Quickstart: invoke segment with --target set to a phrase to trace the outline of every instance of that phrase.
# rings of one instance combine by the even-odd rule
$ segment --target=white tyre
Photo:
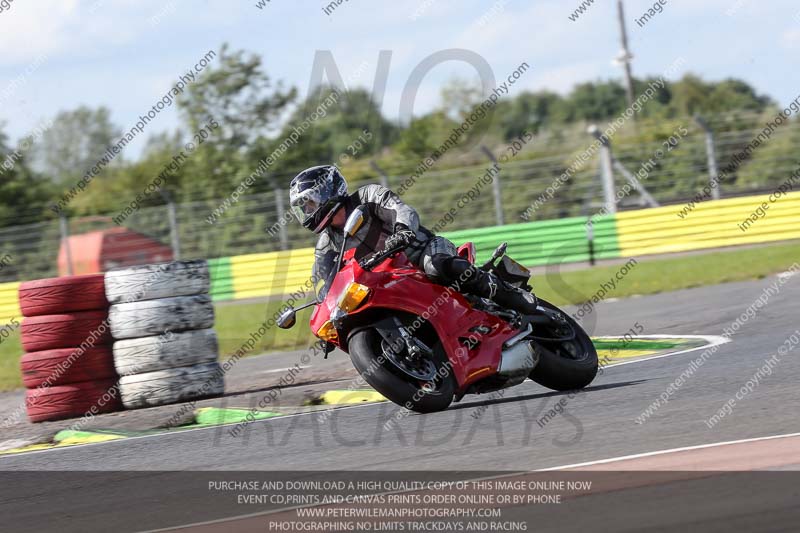
[[[221,396],[224,392],[224,378],[222,369],[217,362],[185,367],[175,368],[153,372],[120,377],[119,383],[122,401],[125,408],[131,409],[163,405],[207,397]]]
[[[214,311],[211,299],[208,295],[195,295],[117,304],[111,306],[109,310],[109,320],[112,337],[116,340],[142,337],[159,336],[167,332],[176,332],[199,329],[204,329],[212,327],[214,322]]]
[[[176,333],[168,332],[158,336],[145,337],[116,341],[113,346],[114,365],[118,374],[122,376],[152,372],[172,368],[190,366],[218,361],[218,341],[215,331],[210,328]]]
[[[203,260],[192,260],[136,266],[111,270],[105,273],[105,285],[106,297],[111,304],[208,293],[210,288],[210,279],[207,261]]]

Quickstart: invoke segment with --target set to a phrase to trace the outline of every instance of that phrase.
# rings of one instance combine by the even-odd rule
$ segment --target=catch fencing
[[[427,172],[403,194],[403,199],[417,209],[424,224],[459,241],[475,239],[481,251],[489,251],[497,241],[509,240],[512,253],[531,266],[550,261],[583,261],[587,259],[585,219],[593,216],[596,254],[599,258],[612,256],[615,249],[676,250],[705,239],[722,243],[753,242],[792,238],[776,211],[785,209],[781,205],[741,236],[731,235],[720,241],[727,229],[692,237],[683,232],[698,229],[704,216],[719,216],[711,202],[702,202],[684,221],[670,216],[671,207],[657,207],[653,214],[665,215],[651,220],[638,209],[651,204],[648,197],[662,206],[690,201],[709,181],[710,169],[719,168],[760,131],[756,119],[742,115],[713,117],[703,124],[717,132],[712,142],[714,162],[709,159],[707,130],[694,123],[684,125],[688,132],[640,182],[648,193],[647,197],[634,191],[621,197],[609,215],[613,223],[596,216],[605,207],[600,156],[590,160],[541,202],[543,194],[592,142],[589,135],[567,137],[556,131],[537,136],[520,152],[502,164],[494,183],[481,188],[466,205],[458,206],[459,199],[484,176],[492,161],[480,148],[463,156],[461,167]],[[143,207],[125,219],[123,229],[112,221],[120,212],[9,226],[0,229],[0,257],[8,258],[0,269],[0,283],[40,278],[82,271],[81,257],[88,246],[113,248],[124,241],[126,249],[142,250],[141,263],[154,262],[143,251],[153,249],[155,255],[166,249],[174,259],[210,259],[220,264],[220,272],[232,271],[234,278],[263,267],[258,260],[226,260],[242,256],[264,257],[265,265],[272,265],[272,253],[294,250],[288,257],[309,257],[298,251],[312,247],[315,236],[301,227],[287,213],[288,202],[285,188],[240,197],[218,217],[212,216],[223,202],[221,198]],[[721,184],[721,196],[742,207],[753,200],[736,197],[768,192],[798,169],[796,160],[773,152],[800,132],[800,122],[783,127],[762,150],[759,169],[770,163],[756,179],[731,179]],[[617,190],[624,187],[627,179],[620,166],[634,173],[663,146],[663,141],[626,143],[624,138],[612,147]],[[375,181],[397,190],[409,175],[387,164],[384,176],[378,166],[371,177],[351,181],[351,188]],[[99,252],[106,259],[95,267],[102,270],[118,265],[123,259]],[[84,239],[78,251],[62,245],[67,235]],[[659,233],[647,228],[649,223],[665,229]],[[507,146],[491,150],[499,158]],[[219,283],[220,294],[234,290]],[[19,219],[24,222],[27,210],[20,208]],[[554,256],[554,246],[565,251]],[[675,131],[674,121],[664,130]],[[120,210],[128,199],[120,198]],[[261,274],[260,283],[271,275]],[[737,126],[746,122],[750,129]]]

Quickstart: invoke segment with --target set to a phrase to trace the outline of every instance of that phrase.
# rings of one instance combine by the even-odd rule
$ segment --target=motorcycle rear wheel
[[[531,372],[530,379],[543,386],[558,391],[564,391],[581,389],[589,385],[594,379],[598,371],[598,355],[590,337],[574,319],[554,305],[539,298],[539,304],[544,307],[561,312],[568,324],[568,328],[574,332],[575,339],[564,342],[549,342],[538,339],[534,341],[539,353],[539,362]],[[538,332],[534,333],[540,337],[547,337],[547,333]],[[558,332],[554,332],[553,337],[558,337]]]
[[[354,366],[367,383],[392,402],[409,410],[421,413],[430,413],[445,410],[453,400],[456,388],[456,381],[450,370],[449,363],[439,344],[434,349],[434,362],[439,376],[433,384],[435,388],[426,388],[424,383],[415,380],[400,370],[383,355],[381,335],[374,328],[363,328],[352,333],[348,340],[349,354]]]

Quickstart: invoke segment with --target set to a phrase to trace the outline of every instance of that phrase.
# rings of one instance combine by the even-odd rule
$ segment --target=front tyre
[[[539,305],[548,309],[560,312],[567,322],[542,328],[537,326],[533,334],[540,338],[533,340],[539,354],[539,361],[529,377],[538,384],[557,391],[564,391],[582,389],[592,382],[598,372],[598,355],[590,337],[574,319],[549,302],[539,299]],[[570,336],[575,337],[567,341],[546,341],[541,338],[562,338]]]
[[[382,337],[375,328],[363,328],[352,333],[348,340],[349,354],[354,366],[367,383],[392,402],[409,410],[421,413],[429,413],[445,410],[452,402],[456,389],[455,380],[446,356],[438,343],[433,352],[433,362],[437,370],[437,376],[434,380],[427,382],[416,380],[399,369],[383,354]]]

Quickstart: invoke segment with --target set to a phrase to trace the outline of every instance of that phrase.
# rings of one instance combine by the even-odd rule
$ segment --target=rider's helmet
[[[301,172],[290,183],[290,204],[293,213],[304,227],[318,233],[330,224],[331,220],[348,195],[346,180],[335,165],[323,165],[309,168]]]

